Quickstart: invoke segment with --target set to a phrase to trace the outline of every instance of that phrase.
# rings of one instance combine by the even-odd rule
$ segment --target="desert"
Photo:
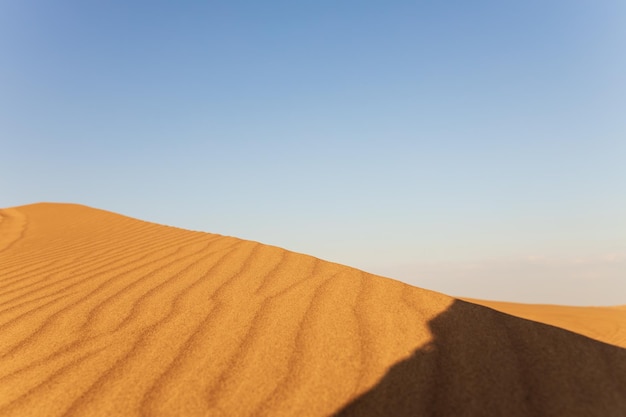
[[[626,306],[590,307],[542,306],[459,299],[344,266],[253,241],[159,225],[76,204],[40,203],[0,210],[0,415],[8,417],[39,416],[576,416],[626,416]]]
[[[626,53],[625,1],[30,1],[8,0],[0,2],[0,417],[626,417]]]

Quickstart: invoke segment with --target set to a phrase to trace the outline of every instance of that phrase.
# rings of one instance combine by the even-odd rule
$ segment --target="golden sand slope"
[[[626,416],[626,350],[561,329],[529,321],[333,263],[249,241],[157,225],[82,206],[59,204],[35,204],[0,211],[0,415],[5,416],[506,416]]]
[[[524,304],[463,298],[464,300],[489,307],[499,311],[527,319],[563,328],[603,342],[626,348],[626,306],[598,307],[585,307],[535,304]]]

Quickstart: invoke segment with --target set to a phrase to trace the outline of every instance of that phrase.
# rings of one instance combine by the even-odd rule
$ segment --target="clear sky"
[[[53,1],[0,0],[0,208],[44,201],[80,203],[156,222],[261,241],[455,295],[518,301],[572,304],[626,304],[626,4],[623,0],[435,1]]]

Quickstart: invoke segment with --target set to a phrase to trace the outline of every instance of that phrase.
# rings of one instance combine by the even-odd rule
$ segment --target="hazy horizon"
[[[510,301],[589,305],[626,304],[626,117],[626,5],[617,1],[563,1],[505,4],[495,1],[426,3],[402,2],[318,2],[309,5],[280,2],[176,2],[86,4],[78,2],[7,1],[0,4],[0,138],[0,208],[44,201],[79,203],[157,223],[260,241],[453,295]]]

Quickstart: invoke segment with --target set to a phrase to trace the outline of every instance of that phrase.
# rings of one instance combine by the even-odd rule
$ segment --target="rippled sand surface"
[[[626,416],[626,354],[622,324],[594,327],[596,335],[578,329],[587,326],[582,318],[569,324],[546,321],[569,330],[536,322],[542,317],[520,314],[531,321],[406,284],[275,247],[229,237],[162,226],[79,205],[42,203],[0,210],[0,416],[528,416]]]

